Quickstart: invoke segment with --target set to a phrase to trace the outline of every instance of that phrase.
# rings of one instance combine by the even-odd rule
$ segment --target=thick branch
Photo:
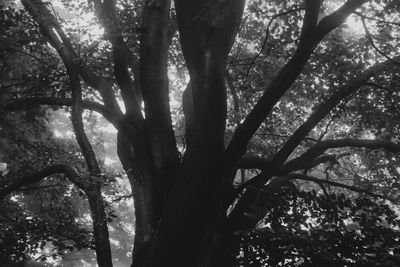
[[[308,60],[316,45],[321,41],[324,36],[337,27],[342,24],[345,19],[357,8],[363,4],[366,0],[357,0],[353,1],[349,1],[336,11],[322,19],[317,26],[317,20],[319,13],[320,1],[305,1],[306,7],[306,13],[304,19],[302,32],[300,38],[300,43],[294,55],[278,74],[245,120],[241,127],[238,128],[233,138],[226,151],[229,166],[237,160],[241,154],[245,152],[245,148],[250,139],[270,112],[275,104],[291,86],[298,76]]]
[[[345,85],[340,88],[330,97],[320,104],[315,107],[314,111],[304,123],[295,131],[291,137],[274,157],[273,162],[274,166],[279,166],[285,162],[286,160],[294,150],[313,128],[343,99],[353,93],[366,83],[370,77],[376,74],[397,65],[392,60],[388,60],[381,63],[379,63],[367,69],[363,72],[356,76]]]
[[[328,140],[318,143],[312,147],[302,155],[290,161],[284,165],[282,169],[289,171],[295,170],[302,166],[307,162],[310,162],[318,157],[322,154],[328,149],[332,148],[349,147],[361,147],[371,149],[383,149],[390,152],[400,152],[400,145],[389,141],[379,140],[371,140],[353,139],[347,138],[349,139]]]
[[[306,1],[306,13],[304,19],[303,26],[298,47],[294,55],[278,74],[265,91],[265,92],[240,127],[236,131],[226,151],[226,165],[228,167],[235,163],[238,159],[245,151],[245,147],[253,135],[272,109],[275,104],[290,87],[300,73],[310,56],[316,43],[313,36],[317,25],[317,21],[320,7],[320,1],[316,0],[311,1]]]
[[[45,4],[40,0],[23,0],[22,2],[25,7],[33,18],[39,25],[44,36],[47,37],[50,43],[57,51],[66,66],[74,66],[78,69],[80,77],[90,86],[99,91],[103,99],[103,101],[108,110],[113,113],[115,117],[120,117],[119,120],[122,120],[122,113],[117,102],[113,91],[112,90],[112,83],[103,78],[99,77],[94,73],[84,66],[76,64],[80,62],[79,56],[75,52],[71,43],[54,16],[50,13]]]
[[[60,106],[72,106],[72,98],[43,97],[31,97],[29,98],[16,98],[9,101],[2,108],[7,111],[13,111],[33,106],[41,105]],[[121,117],[107,109],[104,105],[92,101],[84,100],[82,102],[82,108],[95,111],[103,116],[117,129],[122,131],[128,136],[132,135],[137,131]]]
[[[369,1],[367,0],[349,0],[338,9],[336,11],[325,17],[319,22],[317,29],[317,37],[318,39],[322,39],[325,35],[339,26],[346,20],[348,16],[352,13],[358,8],[365,3]]]
[[[72,98],[44,97],[31,97],[29,98],[16,98],[12,99],[6,103],[3,107],[4,110],[11,111],[22,109],[33,106],[41,105],[60,106],[72,106]],[[108,111],[106,109],[102,104],[86,100],[81,102],[84,109],[92,110],[97,112],[105,117],[109,117]]]
[[[121,90],[121,94],[123,98],[126,109],[126,114],[137,123],[143,120],[142,116],[140,103],[141,101],[141,92],[139,78],[140,80],[139,60],[133,54],[128,47],[124,39],[118,22],[114,0],[106,0],[102,2],[97,0],[93,2],[97,16],[105,28],[106,36],[111,43],[114,63],[114,75],[117,83]],[[132,81],[129,69],[130,67],[135,77],[135,81]]]
[[[238,161],[237,168],[244,169],[263,169],[265,166],[266,165],[270,164],[270,161],[264,158],[253,156],[245,156]]]
[[[80,177],[76,170],[72,167],[68,165],[59,164],[55,165],[49,166],[40,171],[33,174],[18,178],[13,180],[8,184],[4,186],[0,189],[0,201],[4,199],[7,195],[14,191],[18,190],[20,187],[29,185],[38,182],[47,177],[52,175],[59,174],[65,174],[67,178],[79,188],[85,190],[87,186],[82,182]]]

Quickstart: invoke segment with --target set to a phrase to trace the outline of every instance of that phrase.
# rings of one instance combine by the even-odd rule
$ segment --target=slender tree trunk
[[[112,258],[110,245],[109,236],[107,225],[107,220],[104,203],[101,193],[101,188],[99,184],[87,190],[88,200],[93,222],[94,239],[95,243],[97,263],[98,263],[99,267],[105,267],[112,266]]]

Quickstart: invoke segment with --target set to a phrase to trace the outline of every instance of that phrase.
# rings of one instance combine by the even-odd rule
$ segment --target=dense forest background
[[[302,1],[226,0],[127,1],[123,0],[20,1],[2,0],[0,9],[0,266],[211,266],[400,266],[400,260],[400,2],[395,0]]]

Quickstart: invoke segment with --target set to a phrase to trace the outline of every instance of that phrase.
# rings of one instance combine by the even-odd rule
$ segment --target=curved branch
[[[29,185],[40,181],[49,176],[56,174],[62,174],[66,175],[68,179],[78,187],[84,191],[86,190],[87,186],[81,179],[79,175],[76,170],[72,167],[68,165],[60,164],[49,166],[36,173],[15,179],[0,189],[0,201],[4,199],[7,195],[14,191],[18,190],[20,187]]]
[[[306,6],[306,10],[300,37],[300,41],[296,51],[292,58],[288,62],[280,71],[273,81],[266,89],[264,93],[241,125],[235,132],[235,133],[225,152],[226,163],[225,164],[228,168],[237,161],[244,152],[247,145],[251,138],[268,115],[277,101],[279,100],[290,87],[297,78],[310,56],[317,41],[314,37],[321,2],[317,0],[305,1]]]
[[[316,159],[328,149],[334,148],[347,147],[359,147],[371,149],[383,149],[390,152],[400,152],[400,144],[394,143],[389,141],[379,140],[369,140],[357,139],[345,138],[347,139],[330,140],[326,140],[316,144],[303,154],[300,156],[286,163],[282,168],[286,173],[295,170],[302,168],[307,162],[311,162]]]
[[[72,98],[43,97],[32,97],[30,98],[16,98],[11,100],[3,106],[3,110],[9,111],[13,111],[33,106],[41,105],[60,106],[72,106]],[[109,110],[102,104],[86,100],[82,100],[82,108],[95,111],[102,115],[106,119],[117,129],[125,132],[127,136],[133,135],[132,134],[137,131],[120,116]]]
[[[396,65],[400,66],[400,63],[397,61],[388,56],[387,54],[380,49],[378,47],[375,43],[373,38],[365,22],[365,20],[362,16],[361,18],[361,21],[365,32],[367,36],[367,38],[374,49],[381,55],[387,59],[393,61]]]
[[[347,2],[337,10],[331,14],[325,17],[317,24],[321,1],[305,1],[305,8],[306,10],[299,44],[295,53],[289,61],[281,70],[265,91],[263,95],[249,114],[241,126],[236,131],[226,151],[226,165],[229,166],[240,158],[245,151],[246,146],[251,138],[268,115],[276,103],[291,86],[301,72],[315,48],[325,35],[343,23],[346,18],[356,9],[366,2],[366,0],[355,0]]]
[[[248,68],[246,72],[245,79],[242,86],[246,85],[251,69],[258,57],[260,57],[260,56],[266,45],[269,37],[270,32],[270,28],[274,20],[282,16],[284,16],[290,14],[290,13],[300,11],[305,9],[303,8],[297,8],[289,10],[273,15],[271,18],[266,28],[264,40],[263,41],[260,49],[257,54],[253,57],[252,57]]]
[[[328,33],[333,30],[339,26],[346,20],[348,16],[365,3],[369,1],[367,0],[349,0],[334,12],[327,16],[322,19],[321,20],[318,25],[317,30],[317,39],[320,39]]]
[[[117,83],[121,90],[121,94],[126,108],[126,113],[137,122],[139,122],[143,119],[142,116],[140,103],[141,101],[140,75],[139,62],[138,58],[133,54],[126,44],[120,27],[117,20],[115,4],[113,0],[106,0],[102,2],[98,0],[92,2],[94,2],[95,13],[99,20],[105,28],[106,36],[112,46],[112,50],[114,65],[114,75]],[[130,67],[134,75],[134,80],[132,80],[129,69]]]
[[[336,182],[322,179],[310,176],[303,175],[299,174],[290,174],[288,176],[290,179],[294,179],[310,181],[320,184],[328,184],[332,186],[344,188],[349,190],[352,191],[366,194],[370,196],[389,200],[394,201],[394,200],[384,195],[378,194],[372,192],[368,189],[365,189]]]
[[[356,12],[352,12],[355,14],[361,17],[362,18],[369,20],[371,20],[375,21],[379,23],[388,24],[397,25],[395,26],[400,26],[400,23],[392,21],[388,21],[379,19],[375,17],[373,17],[367,16],[363,14],[360,12],[354,11]]]
[[[259,157],[253,156],[245,156],[238,161],[237,168],[240,169],[263,169],[265,166],[266,165],[270,164],[270,161],[267,159]]]
[[[32,17],[39,24],[42,34],[48,39],[51,46],[55,48],[67,68],[72,66],[77,69],[81,78],[90,86],[99,91],[108,110],[116,115],[115,116],[123,117],[122,112],[116,100],[115,95],[112,89],[112,83],[103,78],[97,76],[94,72],[90,71],[87,67],[80,65],[80,58],[73,48],[72,44],[53,15],[48,10],[45,5],[48,4],[40,0],[22,0],[22,3]]]
[[[13,111],[33,106],[41,105],[62,106],[72,106],[72,98],[46,97],[31,97],[29,98],[16,98],[12,99],[6,103],[3,107],[4,110],[9,111]],[[99,113],[105,117],[108,117],[108,112],[104,105],[92,101],[84,100],[82,103],[83,108],[86,109],[95,111]]]
[[[314,111],[302,125],[295,131],[291,137],[274,157],[273,164],[277,166],[281,166],[300,143],[315,126],[343,99],[347,97],[353,93],[366,83],[369,79],[371,77],[377,73],[396,66],[390,59],[377,64],[367,69],[362,73],[358,75],[347,83],[347,84],[337,90],[334,94],[314,108],[313,109]],[[400,59],[399,55],[396,59]]]

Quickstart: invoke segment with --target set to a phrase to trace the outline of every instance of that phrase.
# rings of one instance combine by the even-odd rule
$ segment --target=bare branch
[[[8,101],[1,109],[8,111],[13,111],[34,106],[40,105],[59,106],[72,106],[72,98],[43,97],[32,97],[28,98],[15,98]],[[120,116],[109,110],[102,104],[86,100],[82,100],[82,108],[95,111],[102,115],[106,119],[112,124],[115,128],[124,132],[129,136],[137,131]]]
[[[11,111],[17,110],[33,106],[41,105],[62,106],[72,106],[72,98],[44,97],[31,97],[29,98],[15,98],[8,101],[3,107],[4,110]],[[95,111],[101,114],[105,117],[108,112],[102,104],[86,100],[82,101],[83,108]]]
[[[369,20],[371,20],[375,21],[379,23],[390,24],[398,26],[400,26],[400,23],[396,22],[383,20],[373,17],[367,16],[363,14],[360,12],[354,11],[353,13],[361,17],[362,18]]]
[[[8,184],[0,188],[0,201],[4,199],[7,195],[14,191],[18,190],[20,187],[29,185],[38,182],[47,177],[57,174],[63,174],[73,183],[80,189],[85,190],[87,186],[81,179],[79,175],[75,169],[69,165],[58,164],[56,165],[51,165],[36,173],[15,179]]]
[[[326,180],[310,176],[303,175],[299,174],[290,174],[287,176],[291,179],[296,179],[310,181],[320,184],[327,184],[332,186],[344,188],[355,192],[363,193],[370,196],[389,200],[393,202],[395,202],[396,201],[384,195],[378,194],[372,192],[368,189],[365,189],[340,183],[328,180]]]
[[[305,8],[306,10],[299,44],[295,53],[289,61],[281,70],[276,77],[268,87],[263,95],[249,114],[241,126],[236,131],[226,151],[226,159],[229,163],[234,162],[245,152],[245,147],[258,128],[271,111],[276,102],[280,99],[298,77],[308,60],[314,49],[326,34],[342,24],[349,15],[356,9],[368,0],[356,0],[347,2],[337,10],[324,18],[317,24],[321,1],[315,1],[305,1]],[[225,165],[230,166],[230,164]]]
[[[328,149],[332,148],[349,147],[361,147],[371,149],[383,149],[390,152],[400,152],[400,145],[389,141],[379,140],[371,140],[353,139],[347,138],[349,139],[326,140],[316,144],[303,154],[300,156],[286,163],[282,168],[285,172],[289,172],[298,169],[306,163],[312,161],[318,157],[322,154]]]
[[[303,8],[296,8],[294,9],[285,11],[272,16],[266,28],[264,40],[263,41],[260,49],[258,53],[253,57],[252,57],[248,68],[246,72],[245,79],[242,86],[245,86],[252,67],[257,59],[258,58],[259,58],[267,43],[269,36],[270,32],[270,28],[272,24],[273,21],[278,18],[289,14],[295,12],[300,11],[305,9]]]

